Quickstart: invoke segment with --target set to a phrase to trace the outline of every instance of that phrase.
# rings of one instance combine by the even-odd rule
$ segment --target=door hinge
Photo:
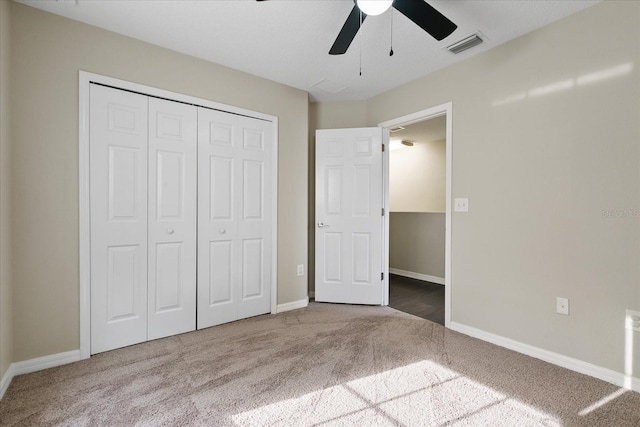
[[[384,280],[384,272],[382,272],[381,275],[381,280]]]
[[[385,210],[383,207],[381,210],[381,215],[384,216],[385,214]]]
[[[382,152],[386,151],[385,150],[385,145],[383,142],[382,147]]]

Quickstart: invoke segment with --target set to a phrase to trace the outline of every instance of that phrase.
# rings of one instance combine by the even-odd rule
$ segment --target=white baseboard
[[[4,395],[4,394],[9,386],[11,381],[12,380],[14,375],[12,370],[12,366],[11,364],[5,373],[0,380],[0,398],[1,400]]]
[[[80,350],[73,350],[71,351],[45,356],[24,361],[12,363],[7,370],[0,381],[0,400],[10,384],[11,381],[15,376],[34,372],[49,368],[58,366],[78,361],[80,360]]]
[[[445,278],[434,276],[413,272],[393,268],[389,268],[389,273],[397,275],[416,279],[442,285],[445,285]]]
[[[80,360],[80,349],[46,356],[45,356],[24,361],[12,363],[14,370],[14,375],[20,375],[58,366],[78,361]]]
[[[307,296],[307,298],[300,300],[282,304],[277,305],[276,313],[279,313],[293,310],[307,307],[309,303],[309,299]]]
[[[453,330],[482,340],[556,365],[576,372],[594,377],[624,388],[640,392],[640,378],[633,377],[607,368],[602,367],[577,359],[526,344],[501,336],[455,322],[451,322],[449,328]]]

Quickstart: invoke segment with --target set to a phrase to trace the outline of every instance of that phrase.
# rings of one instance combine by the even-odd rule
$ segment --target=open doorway
[[[389,160],[389,307],[444,325],[445,303],[445,243],[446,191],[446,114],[408,125],[390,129]]]
[[[451,282],[450,278],[451,254],[451,171],[452,141],[451,137],[452,107],[450,103],[379,124],[390,131],[389,149],[385,154],[385,171],[387,222],[386,227],[386,255],[388,263],[388,304],[392,307],[447,326],[451,318]]]

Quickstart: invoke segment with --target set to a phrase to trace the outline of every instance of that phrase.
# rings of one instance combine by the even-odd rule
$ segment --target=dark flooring
[[[445,309],[445,287],[442,285],[391,274],[389,285],[389,306],[397,310],[407,313],[444,325]]]

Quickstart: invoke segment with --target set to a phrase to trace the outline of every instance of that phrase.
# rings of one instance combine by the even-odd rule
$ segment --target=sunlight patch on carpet
[[[628,390],[623,389],[619,389],[619,390],[604,397],[598,401],[579,412],[579,416],[585,416],[594,411],[602,407],[626,393]]]
[[[562,426],[561,421],[555,417],[518,401],[433,362],[422,361],[392,369],[285,400],[240,413],[231,418],[237,426],[266,425],[355,425],[361,422],[378,425],[449,425],[459,423],[478,425],[531,425]]]

